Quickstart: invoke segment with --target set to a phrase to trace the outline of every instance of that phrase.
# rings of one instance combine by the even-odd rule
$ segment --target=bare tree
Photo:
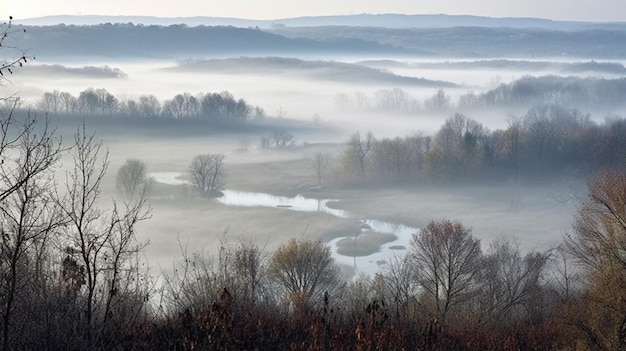
[[[122,278],[126,277],[134,279],[139,268],[134,264],[137,255],[147,243],[137,243],[135,236],[135,225],[149,216],[144,197],[120,206],[114,202],[111,210],[108,211],[99,207],[102,181],[108,168],[108,153],[102,154],[102,143],[94,141],[94,135],[86,135],[84,126],[75,135],[74,158],[74,168],[68,173],[66,183],[66,194],[59,202],[64,215],[69,221],[65,228],[69,257],[75,260],[80,269],[84,271],[84,280],[85,290],[83,310],[85,321],[80,327],[85,336],[87,347],[93,347],[95,341],[105,333],[110,333],[114,307],[124,303],[124,299],[130,296],[125,290],[130,282]],[[137,308],[142,309],[142,304],[134,304],[132,309],[139,313]],[[120,327],[124,324],[119,320],[114,324]],[[146,302],[145,295],[141,301]]]
[[[1,128],[0,157],[0,232],[2,238],[0,245],[0,270],[3,274],[3,278],[0,282],[0,309],[2,320],[2,341],[3,349],[10,349],[14,347],[11,337],[12,331],[17,331],[22,323],[14,323],[14,310],[28,301],[27,295],[34,294],[34,280],[41,277],[34,276],[37,265],[42,264],[38,258],[37,249],[45,246],[48,238],[62,223],[59,213],[52,196],[54,187],[53,171],[63,152],[60,141],[48,127],[47,120],[40,130],[37,121],[29,116],[25,122],[16,122],[11,112],[0,123]]]
[[[444,322],[451,311],[475,295],[482,266],[482,254],[480,246],[480,240],[475,238],[471,234],[471,229],[467,228],[460,223],[447,220],[443,220],[439,222],[432,221],[417,234],[414,234],[411,243],[410,257],[418,273],[418,280],[425,296],[424,303],[432,316]]]
[[[444,111],[450,107],[450,97],[446,95],[445,90],[439,89],[436,94],[429,98],[424,101],[424,106],[426,110],[437,111]]]
[[[9,15],[9,21],[4,23],[0,27],[0,46],[6,54],[4,54],[2,59],[0,59],[0,82],[5,79],[5,73],[13,74],[13,70],[17,67],[21,67],[30,60],[34,60],[34,56],[29,56],[25,51],[7,42],[7,41],[11,39],[18,33],[26,32],[26,29],[14,29],[12,23],[13,17]]]
[[[103,88],[95,89],[95,93],[98,99],[98,103],[97,104],[99,107],[102,115],[108,115],[112,114],[116,112],[119,106],[119,102],[117,98],[113,95]]]
[[[575,263],[575,259],[568,250],[566,246],[562,244],[551,250],[550,265],[549,271],[551,278],[548,282],[548,287],[553,295],[563,302],[578,294],[582,291],[582,280],[581,267]]]
[[[165,303],[166,308],[164,312],[172,316],[187,310],[194,314],[198,314],[202,312],[203,308],[217,298],[217,292],[219,284],[214,273],[214,261],[209,255],[205,255],[198,252],[191,254],[188,251],[188,246],[179,241],[179,245],[182,255],[182,259],[173,263],[173,273],[164,273],[164,287],[162,291],[162,299]]]
[[[140,116],[144,118],[151,118],[158,117],[161,112],[161,105],[158,99],[153,95],[143,95],[139,97],[139,106]]]
[[[15,99],[11,102],[9,111],[5,114],[0,110],[0,157],[0,202],[19,188],[30,179],[49,170],[60,158],[61,150],[60,141],[55,138],[53,130],[49,128],[48,121],[44,122],[43,132],[37,130],[37,119],[29,115],[23,120],[18,120],[14,114],[15,110],[19,103],[19,99]],[[29,171],[19,173],[19,178],[15,178],[13,170],[23,168],[24,155],[35,158],[27,160],[32,163]],[[25,155],[19,153],[25,151]]]
[[[0,98],[0,102],[5,102],[6,110],[0,109],[0,172],[2,176],[0,187],[0,202],[19,188],[30,179],[48,170],[53,164],[57,162],[61,152],[59,144],[55,148],[54,132],[49,128],[48,121],[45,122],[43,132],[39,136],[35,133],[36,119],[29,113],[26,119],[19,121],[14,114],[20,103],[19,98],[11,97],[7,98]],[[6,43],[18,32],[25,32],[25,30],[14,30],[12,24],[13,16],[9,16],[9,21],[0,25],[0,47],[5,53],[0,61],[0,84],[5,78],[5,72],[12,74],[15,67],[22,67],[30,59],[34,59],[18,48]],[[28,143],[27,149],[28,155],[32,157],[32,153],[38,153],[38,158],[30,172],[22,172],[21,177],[12,181],[6,178],[7,175],[12,174],[11,170],[22,163],[19,157],[8,156],[21,147]],[[51,157],[44,157],[47,153]]]
[[[270,136],[262,136],[260,141],[259,148],[262,150],[267,150],[274,149],[282,151],[294,149],[296,141],[293,135],[289,132],[283,129],[275,129]]]
[[[481,291],[482,301],[488,314],[485,320],[499,325],[513,323],[520,320],[526,312],[524,308],[535,296],[541,290],[540,281],[549,256],[547,253],[530,252],[523,258],[517,245],[503,239],[498,239],[492,243],[485,259],[483,275],[483,283]]]
[[[93,116],[97,112],[97,108],[99,107],[100,100],[98,95],[92,87],[80,92],[77,102],[80,113],[87,113],[89,117]]]
[[[487,133],[482,124],[472,119],[465,117],[463,114],[457,113],[446,120],[444,124],[437,133],[435,140],[436,146],[442,150],[447,157],[451,157],[458,153],[464,149],[477,144],[482,141]]]
[[[132,199],[144,194],[150,189],[150,182],[147,173],[147,168],[146,163],[138,159],[130,158],[119,168],[116,178],[117,191],[127,198]]]
[[[192,186],[203,196],[210,195],[216,195],[223,186],[224,182],[224,176],[223,165],[224,155],[220,154],[201,154],[195,156],[192,160],[189,170],[191,179]]]
[[[526,134],[525,143],[527,147],[525,151],[529,153],[527,160],[531,161],[540,169],[545,170],[547,164],[556,161],[556,152],[559,147],[559,138],[557,126],[553,116],[553,107],[549,105],[537,105],[530,109],[524,117],[523,122]]]
[[[61,110],[67,114],[75,112],[75,110],[77,106],[77,99],[72,95],[68,92],[61,92],[59,95],[60,102],[62,103],[62,108]]]
[[[201,109],[200,101],[195,97],[188,92],[183,93],[175,95],[171,100],[166,101],[163,105],[162,113],[168,117],[176,119],[189,118],[196,118],[199,116]]]
[[[376,108],[382,111],[391,112],[414,112],[419,110],[419,103],[405,91],[399,88],[394,88],[390,90],[382,89],[375,92],[373,98]]]
[[[360,133],[358,132],[351,136],[347,144],[346,156],[348,157],[349,161],[356,161],[360,175],[363,176],[365,175],[366,166],[366,162],[373,147],[375,142],[375,140],[372,133],[368,133],[365,139],[362,139]]]
[[[276,129],[270,137],[270,143],[278,150],[288,150],[294,148],[295,144],[295,140],[294,135],[283,129]]]
[[[41,99],[37,104],[37,107],[45,113],[56,114],[61,110],[61,102],[62,104],[60,93],[58,90],[54,90],[51,92],[45,92]]]
[[[508,127],[504,132],[504,144],[502,148],[507,160],[513,169],[514,175],[516,177],[518,176],[521,163],[522,160],[525,132],[520,119],[513,118],[508,123]]]
[[[293,239],[276,250],[271,259],[269,269],[269,276],[284,292],[286,301],[290,302],[298,309],[305,308],[311,304],[322,300],[325,294],[333,296],[342,288],[344,284],[340,276],[339,268],[335,263],[329,248],[320,242],[303,239],[298,240]]]
[[[311,162],[312,162],[312,167],[316,175],[317,179],[319,185],[321,185],[325,175],[331,163],[332,159],[332,155],[326,153],[318,152],[313,155]]]
[[[267,265],[268,257],[261,247],[251,241],[241,241],[237,247],[232,251],[235,281],[236,287],[243,299],[253,302],[264,296],[267,285]]]
[[[119,114],[135,118],[141,116],[140,107],[139,103],[135,100],[131,99],[125,101],[121,101],[119,104],[118,111],[119,109]]]
[[[391,311],[396,320],[409,320],[418,318],[417,309],[419,286],[418,276],[410,256],[407,257],[393,256],[384,267],[379,277],[384,293],[384,299],[388,304]]]
[[[413,136],[407,137],[405,140],[409,154],[407,158],[409,163],[408,167],[413,175],[422,175],[425,161],[427,154],[431,151],[432,147],[432,137],[417,134]]]
[[[217,259],[205,253],[198,252],[189,254],[186,246],[180,245],[183,260],[175,263],[173,274],[165,274],[165,281],[164,297],[171,309],[170,313],[174,315],[188,309],[194,313],[201,313],[205,307],[217,300],[221,292],[225,289],[229,291],[234,300],[240,303],[256,303],[266,299],[274,300],[267,290],[267,257],[261,248],[250,241],[242,241],[237,244],[229,244],[226,240],[226,232],[221,241]]]
[[[383,177],[390,178],[400,179],[408,175],[408,171],[410,164],[409,156],[411,151],[407,142],[399,137],[393,138],[395,139],[385,138],[377,141],[372,149],[371,158],[375,168]]]
[[[254,119],[256,119],[260,120],[265,118],[266,116],[266,112],[260,107],[257,106],[252,109],[251,114]]]
[[[14,113],[20,102],[18,98],[0,98],[5,105],[5,109],[0,109],[0,269],[2,275],[0,282],[0,314],[2,325],[2,350],[24,348],[25,325],[37,315],[24,313],[31,309],[30,303],[34,301],[33,296],[42,292],[37,284],[37,280],[41,280],[40,271],[44,267],[43,258],[48,238],[61,223],[51,193],[54,184],[52,173],[63,152],[60,139],[56,137],[47,120],[42,123],[29,113],[23,118],[17,118]],[[25,31],[12,29],[12,16],[9,21],[0,26],[0,48],[3,53],[0,63],[0,86],[6,74],[12,74],[14,69],[21,66],[35,57],[27,57],[24,51],[7,42],[15,33]]]

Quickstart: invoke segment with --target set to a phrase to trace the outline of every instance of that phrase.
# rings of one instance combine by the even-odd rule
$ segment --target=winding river
[[[355,214],[343,210],[330,208],[327,204],[338,200],[328,199],[317,199],[309,198],[299,195],[292,197],[277,196],[265,193],[243,192],[232,190],[222,190],[224,196],[214,199],[227,206],[264,207],[272,207],[279,211],[323,212],[341,218],[359,220],[362,224],[359,232],[336,238],[328,242],[331,252],[337,263],[353,267],[356,274],[363,273],[372,275],[379,271],[381,267],[396,255],[404,255],[409,245],[413,233],[418,229],[399,224],[371,219],[361,219]],[[371,231],[386,234],[391,234],[396,238],[381,245],[378,251],[366,256],[347,256],[339,253],[339,243],[349,239],[355,242],[358,236]],[[180,173],[172,172],[153,172],[148,175],[160,183],[177,185],[186,184],[185,180],[180,177]]]

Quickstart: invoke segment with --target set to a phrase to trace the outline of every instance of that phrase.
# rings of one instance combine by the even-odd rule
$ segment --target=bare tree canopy
[[[275,302],[274,291],[269,289],[266,275],[268,259],[262,248],[250,241],[241,241],[236,244],[228,243],[224,235],[219,249],[219,253],[215,259],[201,252],[197,252],[189,254],[186,247],[181,247],[183,259],[175,263],[175,270],[173,274],[168,274],[164,277],[165,289],[164,297],[172,307],[181,308],[189,308],[200,313],[204,307],[216,300],[225,288],[233,298],[250,303],[266,301]]]
[[[119,169],[116,178],[116,184],[118,192],[127,198],[132,199],[139,195],[148,192],[150,184],[147,173],[147,167],[145,162],[130,157]]]
[[[74,166],[67,176],[66,195],[59,202],[63,215],[70,220],[64,227],[65,243],[68,249],[68,259],[73,261],[83,272],[84,278],[82,282],[85,290],[82,309],[85,319],[79,328],[85,337],[88,349],[93,347],[95,340],[110,332],[113,323],[122,323],[120,319],[112,322],[111,317],[114,309],[122,308],[129,318],[140,312],[146,301],[132,301],[136,293],[146,296],[145,286],[141,286],[136,278],[140,275],[137,256],[147,243],[141,243],[136,240],[135,233],[137,223],[148,218],[150,210],[142,197],[135,201],[119,206],[114,202],[111,210],[100,208],[98,204],[101,197],[101,184],[109,165],[107,152],[103,152],[102,143],[95,140],[94,135],[87,135],[84,126],[75,133]],[[82,290],[80,284],[77,289]]]
[[[360,176],[363,177],[365,174],[367,166],[367,161],[369,158],[370,154],[375,142],[372,132],[368,132],[365,138],[363,140],[359,132],[358,132],[351,136],[347,143],[347,147],[345,154],[346,161],[351,168],[353,164],[356,164],[357,169]]]
[[[273,149],[281,151],[293,150],[296,146],[296,140],[293,134],[284,129],[276,129],[268,136],[262,136],[260,143],[260,149],[265,150]]]
[[[432,221],[417,234],[414,234],[411,244],[410,256],[416,268],[420,285],[434,306],[431,312],[435,318],[444,321],[452,309],[471,298],[476,292],[479,274],[482,268],[482,256],[480,244],[480,240],[472,236],[471,229],[464,226],[459,222],[453,222],[449,220],[443,220],[439,222]]]
[[[192,186],[203,196],[211,196],[218,195],[224,184],[224,176],[223,165],[224,155],[220,154],[201,154],[195,156],[192,160],[189,170],[191,179]]]
[[[325,294],[332,296],[339,291],[343,284],[338,267],[333,259],[329,248],[321,242],[302,239],[293,239],[277,249],[271,259],[269,270],[270,279],[274,280],[286,294],[285,299],[292,302],[296,306],[302,307],[321,300]]]
[[[32,274],[39,267],[44,267],[43,257],[52,236],[63,223],[54,200],[54,170],[63,153],[60,140],[48,126],[47,120],[41,128],[36,119],[30,117],[24,122],[17,121],[13,114],[16,101],[7,115],[0,115],[0,232],[2,240],[0,242],[0,271],[3,277],[0,281],[0,313],[2,325],[2,349],[10,349],[16,346],[13,342],[16,334],[16,317],[27,315],[33,298],[38,295],[45,284],[49,283],[40,274],[37,278]]]
[[[325,177],[327,171],[331,163],[332,159],[332,155],[327,153],[318,152],[313,155],[311,162],[312,162],[312,167],[316,175],[318,185],[321,185]]]
[[[525,314],[525,305],[531,303],[533,298],[541,292],[540,281],[549,256],[547,253],[530,252],[523,256],[520,252],[518,245],[504,239],[498,239],[491,244],[484,263],[481,292],[483,297],[481,301],[486,309],[491,323],[513,323]]]
[[[33,56],[29,56],[25,51],[15,46],[11,42],[8,46],[6,41],[13,38],[18,33],[22,33],[26,31],[25,29],[15,29],[13,25],[13,20],[12,16],[9,16],[9,21],[0,25],[0,46],[5,52],[0,60],[0,85],[5,78],[6,80],[5,73],[13,74],[13,70],[17,67],[21,67],[29,61],[35,59]]]

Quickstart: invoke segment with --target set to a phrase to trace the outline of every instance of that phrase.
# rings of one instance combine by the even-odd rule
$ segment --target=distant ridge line
[[[133,15],[114,16],[108,15],[57,15],[15,20],[16,24],[33,25],[54,25],[58,24],[75,25],[94,25],[108,23],[128,23],[148,25],[169,25],[184,24],[190,26],[197,26],[202,25],[211,26],[224,25],[228,26],[270,28],[283,25],[297,27],[320,26],[344,26],[398,28],[421,28],[460,27],[470,26],[475,27],[500,27],[568,30],[593,27],[604,28],[614,26],[626,26],[626,22],[596,22],[564,21],[527,17],[490,17],[467,15],[424,14],[356,14],[350,15],[308,16],[265,20],[225,17],[197,16],[181,17],[164,17]]]

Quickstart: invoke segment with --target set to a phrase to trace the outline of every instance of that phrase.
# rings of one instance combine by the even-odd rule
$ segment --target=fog
[[[139,238],[151,241],[144,253],[154,269],[169,269],[173,261],[181,256],[180,246],[214,253],[224,236],[233,241],[251,237],[270,251],[292,237],[310,236],[336,245],[361,230],[362,219],[383,221],[417,229],[434,219],[453,218],[471,227],[485,249],[498,236],[518,240],[524,250],[547,250],[558,245],[570,228],[577,200],[584,196],[584,178],[556,176],[544,182],[529,181],[447,185],[435,182],[416,184],[404,182],[383,181],[357,186],[334,179],[313,190],[308,186],[317,182],[308,158],[319,150],[333,154],[335,163],[339,163],[348,137],[356,132],[373,132],[376,138],[391,138],[415,135],[434,135],[448,117],[459,112],[493,130],[506,128],[513,117],[524,114],[532,105],[466,109],[457,106],[463,95],[471,92],[478,95],[525,77],[561,76],[610,80],[624,77],[624,60],[596,61],[592,58],[545,57],[511,58],[485,58],[381,56],[319,54],[315,55],[213,57],[202,55],[169,59],[115,56],[110,58],[79,58],[41,57],[20,70],[10,82],[0,87],[0,96],[19,95],[25,106],[36,110],[44,93],[56,90],[77,96],[87,88],[104,89],[121,101],[136,100],[145,95],[153,95],[162,102],[187,91],[191,94],[229,92],[236,98],[265,110],[267,127],[251,127],[232,131],[198,130],[149,136],[152,127],[123,130],[119,135],[113,127],[98,129],[86,122],[104,142],[110,153],[111,164],[105,189],[107,196],[115,196],[115,171],[130,157],[145,161],[150,171],[182,175],[178,182],[155,180],[153,192],[147,197],[152,208],[152,217],[140,226]],[[240,207],[194,196],[186,180],[190,160],[195,155],[207,152],[225,154],[226,176],[225,189],[294,197],[299,194],[314,199],[333,199],[329,205],[353,215],[333,216],[323,212],[291,212],[270,206]],[[268,131],[294,121],[298,124],[293,131],[297,147],[285,152],[260,150],[259,141]],[[407,94],[409,104],[396,111],[377,108],[376,95],[394,89]],[[354,240],[353,251],[343,248],[349,253],[378,251],[392,233],[377,233],[369,239]],[[615,106],[594,111],[583,109],[581,113],[590,113],[593,121],[603,121],[607,115],[619,113],[623,107]],[[429,110],[426,103],[443,90],[451,105]],[[328,178],[341,171],[334,163]],[[344,105],[338,104],[338,95],[347,99]],[[358,106],[358,97],[369,99]],[[408,238],[402,238],[402,247],[406,248]]]
[[[11,19],[0,28],[0,218],[1,244],[0,316],[2,349],[158,349],[166,345],[178,349],[359,349],[383,344],[402,349],[431,348],[452,349],[468,344],[480,349],[523,348],[546,349],[623,348],[624,266],[620,260],[626,164],[626,26],[621,23],[578,24],[512,19],[387,15],[379,17],[345,15],[324,19],[297,19],[255,27],[253,22],[225,19],[219,27],[207,19],[148,19],[148,23],[59,24],[47,26],[17,25]],[[408,20],[428,19],[429,25],[398,26]]]
[[[400,88],[421,104],[442,88],[454,104],[462,94],[470,92],[478,94],[527,76],[537,77],[562,73],[557,69],[551,71],[546,69],[545,59],[539,64],[516,65],[516,60],[489,69],[484,61],[451,60],[447,58],[424,60],[398,61],[397,57],[389,60],[365,61],[361,58],[343,59],[350,65],[336,69],[339,62],[328,56],[325,60],[301,61],[311,63],[310,67],[286,66],[276,63],[269,68],[255,60],[238,58],[216,61],[220,64],[189,68],[190,63],[185,61],[149,60],[142,62],[113,59],[96,62],[47,62],[41,59],[22,70],[20,78],[0,87],[3,95],[17,94],[28,104],[34,107],[45,91],[57,90],[69,92],[77,96],[81,91],[90,87],[106,89],[121,100],[136,99],[143,95],[153,95],[163,102],[176,94],[187,92],[191,94],[228,91],[238,98],[243,98],[251,104],[262,107],[269,116],[309,121],[315,116],[318,120],[344,129],[348,134],[355,130],[378,130],[381,136],[391,136],[413,131],[433,133],[451,112],[465,112],[491,129],[505,127],[508,116],[522,113],[522,109],[487,109],[473,115],[470,111],[447,110],[442,111],[395,113],[338,109],[336,98],[338,94],[372,96],[379,90]],[[564,75],[570,77],[611,79],[618,78],[620,74],[613,72],[583,71]],[[614,110],[595,111],[583,110],[592,113],[594,120],[601,120]],[[377,66],[370,72],[381,72],[382,76],[371,75],[356,79],[367,66]],[[555,68],[581,63],[577,61],[555,61]],[[619,67],[625,67],[619,62],[610,62]],[[523,67],[519,69],[507,69],[508,66]]]

